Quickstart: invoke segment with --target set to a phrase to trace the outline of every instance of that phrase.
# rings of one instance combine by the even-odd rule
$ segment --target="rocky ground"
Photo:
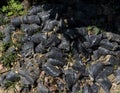
[[[120,93],[120,20],[119,22],[120,16],[119,8],[120,10],[119,2],[117,3],[113,1],[101,3],[96,4],[96,2],[85,2],[78,0],[75,2],[60,2],[55,4],[51,3],[44,3],[34,6],[30,9],[29,9],[27,14],[22,16],[12,17],[6,26],[3,23],[3,19],[8,20],[2,13],[0,16],[1,19],[0,24],[1,24],[0,29],[1,34],[0,35],[0,82],[0,93],[62,93]]]

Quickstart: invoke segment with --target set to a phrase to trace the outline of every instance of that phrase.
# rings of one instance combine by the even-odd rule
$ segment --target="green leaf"
[[[7,15],[9,16],[13,15],[13,14],[12,10],[10,13],[9,11]]]
[[[8,17],[9,16],[14,15],[17,16],[15,15],[20,15],[24,14],[24,12],[23,7],[19,1],[20,0],[8,0],[8,5],[7,6],[3,6],[2,8],[2,12],[6,13]],[[21,12],[22,10],[23,12]]]
[[[81,90],[76,93],[82,93],[82,90]]]
[[[17,5],[17,6],[16,10],[19,11],[23,9],[22,5]]]
[[[3,6],[2,8],[2,12],[6,12],[8,8],[6,7],[8,6]]]
[[[94,26],[93,31],[96,33],[94,34],[99,34],[100,30],[99,28],[95,27]]]
[[[93,27],[92,26],[88,26],[87,29],[88,30],[92,30]]]
[[[12,6],[12,8],[16,9],[18,7],[17,3],[14,2],[11,6]]]
[[[22,15],[24,14],[24,11],[20,11],[19,14]]]
[[[16,1],[14,0],[10,0],[9,3],[10,4],[12,4]]]
[[[87,30],[91,30],[94,34],[98,34],[102,32],[101,29],[97,28],[99,27],[93,26],[89,26],[88,25]]]

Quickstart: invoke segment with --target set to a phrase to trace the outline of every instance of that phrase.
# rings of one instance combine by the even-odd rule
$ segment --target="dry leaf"
[[[4,69],[3,68],[3,64],[0,64],[0,70]]]

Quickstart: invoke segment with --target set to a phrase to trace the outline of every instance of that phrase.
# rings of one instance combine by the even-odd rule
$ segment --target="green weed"
[[[6,93],[9,93],[9,89],[11,88],[14,89],[14,93],[18,93],[18,92],[15,86],[17,82],[17,79],[19,82],[20,78],[18,77],[15,82],[13,82],[8,80],[5,85],[6,89],[7,87]]]
[[[0,51],[3,52],[1,53],[6,52],[7,49],[12,45],[11,42],[5,43],[3,42],[0,46]]]
[[[14,62],[15,62],[16,58],[17,57],[15,53],[10,53],[8,54],[3,54],[1,58],[2,60],[2,62],[4,66],[9,68],[12,67]]]
[[[80,91],[76,92],[79,93],[83,93],[81,89]]]
[[[2,8],[2,12],[5,13],[6,13],[7,16],[10,16],[15,15],[13,16],[21,15],[25,14],[25,12],[22,5],[21,4],[18,0],[9,0],[8,3],[8,5],[7,6],[3,6]]]
[[[14,61],[15,62],[17,55],[16,57],[16,53],[11,52],[9,53],[5,52],[9,49],[8,48],[12,46],[12,43],[10,42],[8,43],[2,43],[0,47],[0,53],[1,51],[0,55],[1,54],[0,58],[0,62],[6,67],[10,67],[9,68],[13,66]]]
[[[120,91],[118,92],[115,93],[120,93]]]
[[[88,25],[87,30],[90,31],[95,34],[99,34],[104,31],[102,31],[102,30],[95,26],[89,26]]]
[[[5,36],[1,31],[0,34],[0,40],[2,40]]]

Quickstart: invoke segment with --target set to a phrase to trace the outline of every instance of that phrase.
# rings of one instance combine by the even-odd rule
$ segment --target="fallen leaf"
[[[0,64],[0,70],[4,69],[3,68],[3,64]]]

